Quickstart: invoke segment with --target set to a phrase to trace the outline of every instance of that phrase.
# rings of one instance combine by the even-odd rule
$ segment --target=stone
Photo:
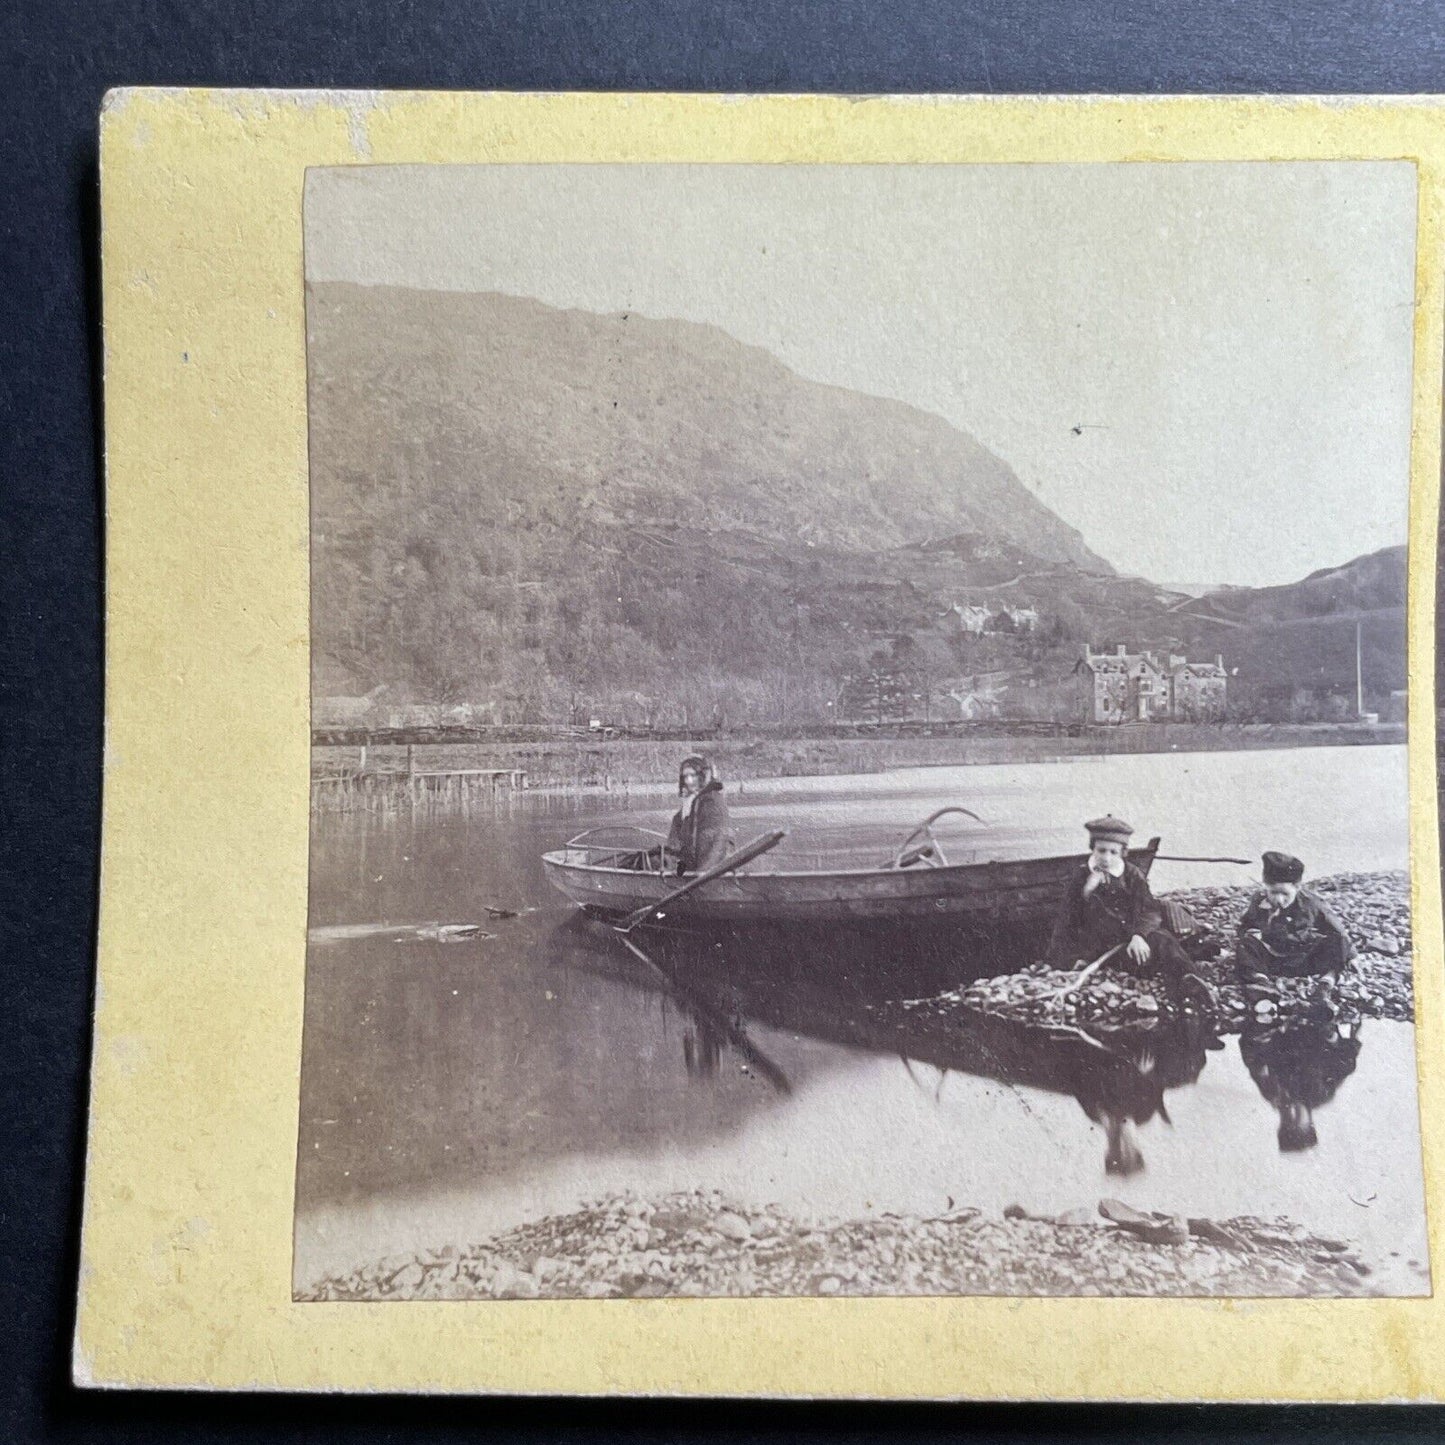
[[[1190,1237],[1190,1230],[1186,1219],[1180,1216],[1170,1216],[1164,1219],[1153,1221],[1149,1226],[1137,1227],[1133,1230],[1143,1242],[1160,1245],[1175,1246],[1187,1244]]]
[[[820,1295],[829,1296],[836,1295],[840,1292],[842,1283],[839,1277],[835,1275],[827,1275],[818,1280],[817,1291]]]
[[[1095,1212],[1086,1207],[1078,1207],[1066,1211],[1054,1217],[1054,1224],[1065,1227],[1089,1227],[1096,1226],[1099,1218]]]
[[[1003,1217],[1008,1220],[1025,1220],[1029,1218],[1028,1213],[1023,1206],[1015,1202],[1006,1206],[1003,1212]]]
[[[504,1261],[498,1264],[492,1278],[491,1293],[498,1297],[508,1297],[535,1298],[538,1291],[538,1285],[535,1277],[518,1270],[510,1264]]]
[[[412,1263],[399,1271],[391,1281],[392,1288],[401,1292],[413,1291],[419,1287],[425,1277],[425,1272],[420,1264]]]
[[[1125,1227],[1149,1225],[1155,1222],[1155,1216],[1142,1213],[1122,1201],[1112,1198],[1100,1199],[1098,1206],[1098,1213],[1111,1222]]]
[[[1402,946],[1399,939],[1391,933],[1382,932],[1371,938],[1366,946],[1368,951],[1391,957],[1398,957],[1402,951]]]
[[[752,1233],[751,1226],[743,1217],[732,1211],[725,1210],[718,1215],[714,1223],[715,1230],[726,1238],[735,1242],[741,1242],[750,1238]]]
[[[1225,1226],[1206,1218],[1189,1218],[1187,1224],[1191,1235],[1219,1247],[1245,1251],[1250,1249],[1247,1240]]]

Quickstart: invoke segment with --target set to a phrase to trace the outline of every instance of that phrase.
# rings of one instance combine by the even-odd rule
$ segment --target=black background
[[[102,604],[96,169],[96,114],[105,89],[124,84],[299,87],[850,91],[1445,92],[1445,15],[1431,3],[1245,3],[1229,0],[1127,5],[1091,0],[964,4],[932,0],[704,4],[675,0],[488,0],[427,4],[414,0],[169,0],[47,5],[0,0],[0,757],[0,950],[5,1010],[0,1285],[0,1439],[77,1441],[529,1438],[536,1441],[802,1438],[848,1445],[885,1434],[916,1440],[1116,1439],[1424,1439],[1445,1436],[1445,1415],[1417,1410],[791,1406],[713,1403],[383,1400],[83,1393],[67,1386],[76,1263],[93,961],[101,772]]]

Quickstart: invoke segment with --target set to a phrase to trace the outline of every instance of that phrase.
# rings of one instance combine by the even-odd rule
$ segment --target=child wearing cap
[[[1317,896],[1301,886],[1305,870],[1302,860],[1282,852],[1268,851],[1262,857],[1264,889],[1251,902],[1239,923],[1235,971],[1248,996],[1262,998],[1278,993],[1272,981],[1277,976],[1318,976],[1323,997],[1331,997],[1338,975],[1354,956],[1354,947],[1342,924]]]
[[[1163,911],[1153,896],[1144,873],[1127,860],[1127,845],[1134,829],[1126,822],[1111,815],[1086,822],[1091,854],[1067,884],[1048,950],[1049,961],[1067,966],[1087,962],[1116,949],[1133,967],[1160,973],[1171,1002],[1189,1001],[1206,1007],[1214,1002],[1208,986],[1192,972],[1192,963],[1176,937],[1165,928]]]

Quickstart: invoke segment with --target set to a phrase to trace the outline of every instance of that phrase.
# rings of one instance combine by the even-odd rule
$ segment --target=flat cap
[[[1262,857],[1264,883],[1300,883],[1304,875],[1304,864],[1300,859],[1278,851],[1266,851]]]
[[[1111,815],[1106,816],[1088,821],[1085,825],[1091,840],[1115,841],[1126,846],[1134,830],[1127,822]]]

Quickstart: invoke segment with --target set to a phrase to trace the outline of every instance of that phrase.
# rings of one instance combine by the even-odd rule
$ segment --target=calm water
[[[296,1282],[401,1251],[475,1239],[609,1192],[720,1188],[746,1202],[782,1202],[800,1214],[941,1213],[952,1203],[1058,1211],[1114,1194],[1139,1206],[1214,1216],[1286,1214],[1319,1231],[1360,1241],[1389,1292],[1427,1290],[1412,1028],[1368,1020],[1353,1039],[1227,1040],[1219,1051],[1167,1030],[1151,1039],[1147,1061],[1128,1039],[1114,1041],[1122,1059],[994,1028],[905,1048],[872,1020],[881,963],[876,946],[845,938],[645,943],[649,964],[596,925],[580,922],[544,881],[538,855],[581,829],[620,819],[665,828],[672,801],[663,794],[630,801],[522,796],[467,814],[404,813],[392,819],[326,817],[314,841],[299,1153]],[[881,861],[911,824],[942,803],[963,802],[988,820],[943,834],[950,861],[1075,850],[1081,818],[1111,809],[1164,839],[1164,851],[1252,856],[1273,845],[1299,852],[1317,873],[1406,867],[1404,749],[1348,748],[1078,760],[1064,764],[920,770],[731,790],[738,839],[781,825],[792,830],[778,854],[802,864]],[[1264,1063],[1315,1091],[1317,1148],[1281,1154],[1276,1110],[1254,1082]],[[359,925],[407,925],[480,921],[491,937],[451,944],[364,934]],[[1106,1118],[1128,1113],[1145,1168],[1128,1179],[1105,1174]],[[1159,863],[1159,888],[1249,880],[1244,867]],[[525,912],[488,923],[484,904]]]

